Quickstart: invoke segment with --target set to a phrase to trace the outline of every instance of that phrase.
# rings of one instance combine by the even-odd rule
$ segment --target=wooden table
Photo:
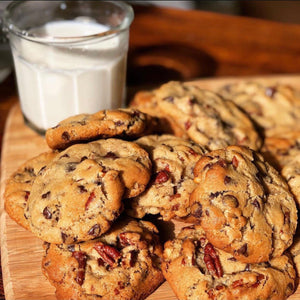
[[[204,77],[250,75],[267,74],[300,73],[300,25],[284,24],[255,19],[229,16],[199,11],[185,11],[163,8],[139,6],[135,8],[135,19],[132,25],[128,63],[128,100],[139,89],[155,86],[169,80],[187,80]],[[16,89],[13,74],[0,85],[0,152],[6,118],[11,107],[17,102]],[[5,299],[1,283],[0,290],[0,300]]]

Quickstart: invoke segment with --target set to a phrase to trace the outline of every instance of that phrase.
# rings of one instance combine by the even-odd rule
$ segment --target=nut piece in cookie
[[[231,300],[235,299],[260,300],[284,300],[294,292],[295,286],[296,273],[291,262],[288,257],[284,255],[273,259],[266,263],[254,264],[249,264],[243,263],[237,260],[230,254],[214,247],[207,239],[203,230],[200,226],[190,226],[182,229],[175,239],[166,243],[163,256],[164,260],[162,266],[163,273],[179,300],[209,300],[213,299]]]
[[[140,300],[144,299],[156,289],[164,280],[160,267],[162,258],[162,247],[159,243],[158,233],[156,228],[152,223],[144,221],[138,221],[128,218],[124,219],[120,218],[108,232],[99,238],[94,240],[73,245],[58,245],[50,244],[46,245],[46,252],[42,262],[42,268],[44,273],[51,283],[56,289],[56,297],[59,299],[74,299],[83,300],[100,298],[104,300],[119,299],[136,300]]]
[[[271,258],[280,256],[292,243],[297,224],[297,211],[294,198],[285,181],[276,170],[263,160],[263,157],[246,147],[230,146],[224,149],[212,151],[200,159],[194,168],[195,182],[199,184],[190,197],[191,213],[190,220],[199,222],[205,231],[207,238],[213,245],[230,253],[239,260],[246,263],[257,263],[267,261]]]
[[[197,145],[193,142],[185,140],[181,138],[170,135],[153,135],[142,137],[135,142],[148,151],[153,164],[153,176],[146,190],[139,196],[126,200],[128,208],[127,213],[135,217],[141,218],[146,214],[160,214],[165,221],[175,217],[185,217],[190,213],[189,200],[190,195],[197,185],[193,180],[193,170],[196,163],[206,151],[204,147]]]
[[[247,115],[240,110],[233,102],[224,99],[216,93],[202,89],[196,85],[190,83],[172,82],[163,85],[155,91],[155,95],[158,106],[162,113],[170,118],[184,131],[190,139],[201,145],[205,145],[211,150],[219,149],[231,145],[239,145],[248,146],[253,149],[259,149],[262,142],[260,137],[256,131],[252,122]]]
[[[118,137],[126,139],[133,139],[139,137],[145,133],[151,131],[151,127],[155,123],[154,119],[136,109],[118,109],[116,110],[103,110],[93,114],[82,114],[70,117],[60,122],[57,126],[50,128],[46,131],[46,141],[49,147],[53,149],[64,149],[73,144],[83,142],[87,142],[101,138]]]
[[[119,171],[107,168],[103,166],[101,157],[88,157],[84,151],[90,152],[88,146],[83,144],[78,144],[70,147],[58,155],[45,169],[43,173],[38,175],[35,180],[30,194],[28,198],[25,214],[30,224],[31,231],[40,238],[47,242],[59,244],[64,243],[68,244],[85,240],[89,240],[101,235],[111,227],[111,223],[117,218],[122,210],[122,197],[124,193],[124,186]]]
[[[28,220],[24,216],[24,212],[29,195],[30,195],[33,183],[35,180],[37,175],[42,173],[46,167],[54,158],[58,154],[55,152],[45,152],[27,161],[16,170],[9,178],[6,183],[4,195],[5,205],[5,209],[9,216],[14,220],[20,225],[26,229],[30,228]]]

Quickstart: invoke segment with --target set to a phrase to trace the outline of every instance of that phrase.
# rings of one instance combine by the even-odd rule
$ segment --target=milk
[[[66,39],[64,43],[56,42],[58,37],[73,37],[77,37],[96,34],[107,31],[108,27],[79,18],[74,20],[57,21],[49,22],[45,26],[29,30],[30,39],[21,39],[14,35],[10,36],[22,111],[26,119],[35,127],[40,130],[45,130],[56,125],[60,121],[72,115],[83,113],[93,113],[100,110],[122,107],[125,91],[126,60],[128,47],[128,31],[122,31],[117,34],[99,38],[92,38],[87,41],[76,41]],[[52,37],[56,37],[52,42]],[[38,41],[47,41],[47,43]]]

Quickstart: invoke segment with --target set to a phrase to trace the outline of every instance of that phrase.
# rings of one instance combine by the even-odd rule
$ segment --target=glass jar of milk
[[[4,13],[4,24],[7,29],[14,60],[18,89],[22,112],[27,123],[37,130],[43,132],[48,128],[54,126],[60,121],[72,115],[83,113],[93,113],[103,109],[119,108],[123,105],[125,94],[126,62],[128,47],[129,27],[133,19],[133,10],[128,4],[119,1],[16,1],[9,5]]]

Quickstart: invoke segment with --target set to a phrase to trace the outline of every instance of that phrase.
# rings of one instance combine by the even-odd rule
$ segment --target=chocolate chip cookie
[[[257,264],[248,264],[237,261],[232,255],[216,248],[209,242],[200,226],[195,226],[182,229],[177,238],[165,244],[164,257],[162,268],[165,277],[175,293],[179,300],[209,300],[214,299],[231,300],[236,299],[259,300],[284,300],[294,292],[296,275],[292,264],[288,257],[284,255],[273,259],[268,262]]]
[[[128,212],[130,215],[141,218],[146,214],[161,214],[164,220],[169,220],[174,217],[184,217],[190,212],[189,203],[189,197],[191,193],[197,185],[193,181],[193,169],[196,163],[202,156],[206,152],[205,148],[184,139],[170,135],[164,135],[160,136],[154,135],[141,137],[135,142],[148,151],[153,164],[153,176],[147,188],[143,193],[136,197],[128,199],[127,203],[129,207]]]
[[[156,289],[163,281],[163,276],[160,267],[162,256],[162,247],[159,243],[156,227],[151,222],[141,221],[137,221],[130,219],[124,219],[115,223],[109,232],[94,240],[74,245],[58,245],[50,244],[46,245],[46,253],[42,262],[42,268],[44,273],[51,283],[56,289],[56,295],[57,299],[76,299],[85,300],[100,299],[107,300],[116,299],[139,300],[144,299]]]
[[[288,131],[286,132],[282,132],[278,134],[265,138],[263,148],[262,146],[261,152],[267,161],[269,162],[279,170],[280,170],[294,158],[295,156],[300,154],[300,131]]]
[[[104,233],[110,228],[111,224],[119,215],[122,210],[122,199],[124,192],[124,186],[119,171],[105,168],[101,163],[101,157],[93,158],[94,153],[90,151],[87,145],[79,144],[70,147],[61,153],[44,169],[43,173],[37,176],[32,186],[31,192],[28,198],[24,216],[29,220],[31,231],[40,238],[47,242],[59,244],[62,243],[70,244],[76,242],[92,239]],[[91,153],[90,157],[85,154]]]
[[[246,263],[257,263],[267,261],[271,258],[280,256],[292,243],[297,224],[297,211],[294,198],[285,181],[275,169],[263,160],[262,156],[245,147],[235,146],[230,146],[225,149],[212,151],[199,160],[194,169],[195,182],[199,184],[190,197],[191,203],[191,214],[195,221],[199,222],[205,231],[207,238],[214,246],[232,254],[237,259]]]
[[[46,133],[46,141],[50,148],[55,149],[64,149],[73,144],[81,142],[85,142],[102,138],[117,137],[121,137],[125,139],[133,139],[139,137],[150,130],[151,132],[151,127],[155,121],[149,116],[137,110],[137,109],[102,110],[94,114],[82,114],[70,117],[62,121],[56,126],[47,130]]]
[[[299,118],[300,120],[300,98],[299,93],[290,86],[281,84],[267,85],[262,83],[247,81],[243,81],[227,85],[220,89],[219,93],[224,97],[231,100],[244,110],[264,131],[267,136],[273,135],[275,133],[282,130],[286,131],[290,129],[300,129]]]
[[[28,221],[24,216],[24,212],[27,200],[31,192],[33,182],[38,174],[41,174],[48,164],[53,160],[57,153],[55,152],[45,152],[27,161],[16,170],[10,177],[7,181],[4,194],[5,204],[5,209],[9,216],[14,220],[20,225],[26,229],[30,229]]]
[[[261,139],[255,129],[253,124],[246,114],[241,111],[233,102],[225,100],[215,93],[210,91],[201,89],[196,85],[178,82],[170,82],[163,85],[155,91],[155,95],[159,108],[163,114],[173,119],[182,130],[186,132],[187,136],[194,141],[202,145],[206,145],[211,150],[213,150],[225,147],[229,145],[243,145],[248,146],[253,149],[259,149],[261,145]]]
[[[283,168],[281,172],[282,175],[286,180],[289,186],[291,191],[295,197],[295,198],[299,208],[300,206],[300,154],[298,154],[286,164]]]

